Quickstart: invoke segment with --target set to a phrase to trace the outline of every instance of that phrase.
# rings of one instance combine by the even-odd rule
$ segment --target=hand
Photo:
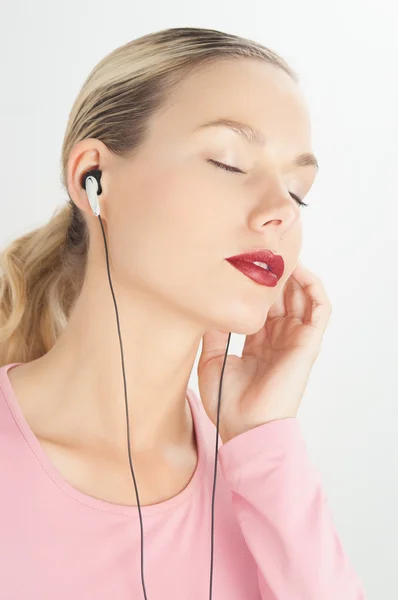
[[[307,269],[299,261],[275,302],[270,308],[264,326],[257,332],[246,337],[241,357],[234,355],[227,355],[222,386],[219,431],[223,443],[244,432],[273,420],[296,416],[314,363],[319,353],[321,342],[331,314],[332,308],[320,279]],[[208,417],[216,427],[219,386],[228,336],[228,332],[214,329],[204,333],[202,344],[202,350],[197,369],[200,396]]]

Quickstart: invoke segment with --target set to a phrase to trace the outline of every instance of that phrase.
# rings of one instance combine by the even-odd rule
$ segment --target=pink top
[[[353,569],[337,535],[317,471],[310,462],[298,420],[292,417],[268,423],[244,433],[222,445],[220,437],[215,502],[213,600],[361,600],[365,598],[363,586]],[[138,508],[99,500],[77,490],[61,476],[28,425],[14,395],[7,373],[9,368],[20,363],[14,362],[0,368],[0,596],[3,600],[136,600],[144,598],[141,580],[141,538]],[[184,490],[173,498],[157,504],[141,507],[144,532],[144,576],[148,600],[207,600],[209,596],[211,521],[211,509],[216,429],[208,417],[198,396],[188,387],[187,396],[192,413],[198,447],[198,462],[194,475]]]

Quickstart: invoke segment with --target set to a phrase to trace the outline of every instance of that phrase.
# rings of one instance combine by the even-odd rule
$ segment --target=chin
[[[230,304],[229,311],[224,313],[223,318],[218,320],[215,326],[217,329],[238,334],[251,335],[257,333],[264,325],[266,321],[269,307],[266,306],[256,310],[253,306],[247,306],[243,312],[241,305],[240,315],[236,309],[232,315],[233,307]]]

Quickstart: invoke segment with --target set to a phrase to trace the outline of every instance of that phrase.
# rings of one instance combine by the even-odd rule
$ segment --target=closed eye
[[[212,163],[221,168],[225,170],[230,171],[241,173],[243,173],[245,172],[235,167],[230,166],[220,162],[210,159],[209,158],[208,162]]]
[[[213,164],[221,169],[236,173],[245,174],[245,172],[235,167],[216,161],[212,159],[208,159],[208,162]],[[309,205],[301,200],[296,194],[289,192],[292,198],[301,206],[309,206]]]

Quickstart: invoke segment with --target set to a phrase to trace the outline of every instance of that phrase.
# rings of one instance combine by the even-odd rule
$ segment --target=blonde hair
[[[86,138],[98,138],[116,155],[128,157],[144,142],[146,129],[151,116],[162,106],[181,80],[193,69],[219,59],[250,58],[259,59],[283,69],[294,81],[298,82],[298,76],[281,57],[269,49],[253,41],[217,30],[184,27],[168,29],[142,36],[119,47],[103,58],[93,69],[83,84],[70,112],[62,147],[61,168],[61,182],[68,195],[66,205],[57,209],[45,225],[33,230],[13,241],[0,253],[0,365],[16,362],[28,362],[42,356],[53,346],[67,324],[68,317],[80,292],[84,278],[89,239],[85,220],[82,213],[69,197],[67,183],[67,168],[70,152],[76,143]]]

